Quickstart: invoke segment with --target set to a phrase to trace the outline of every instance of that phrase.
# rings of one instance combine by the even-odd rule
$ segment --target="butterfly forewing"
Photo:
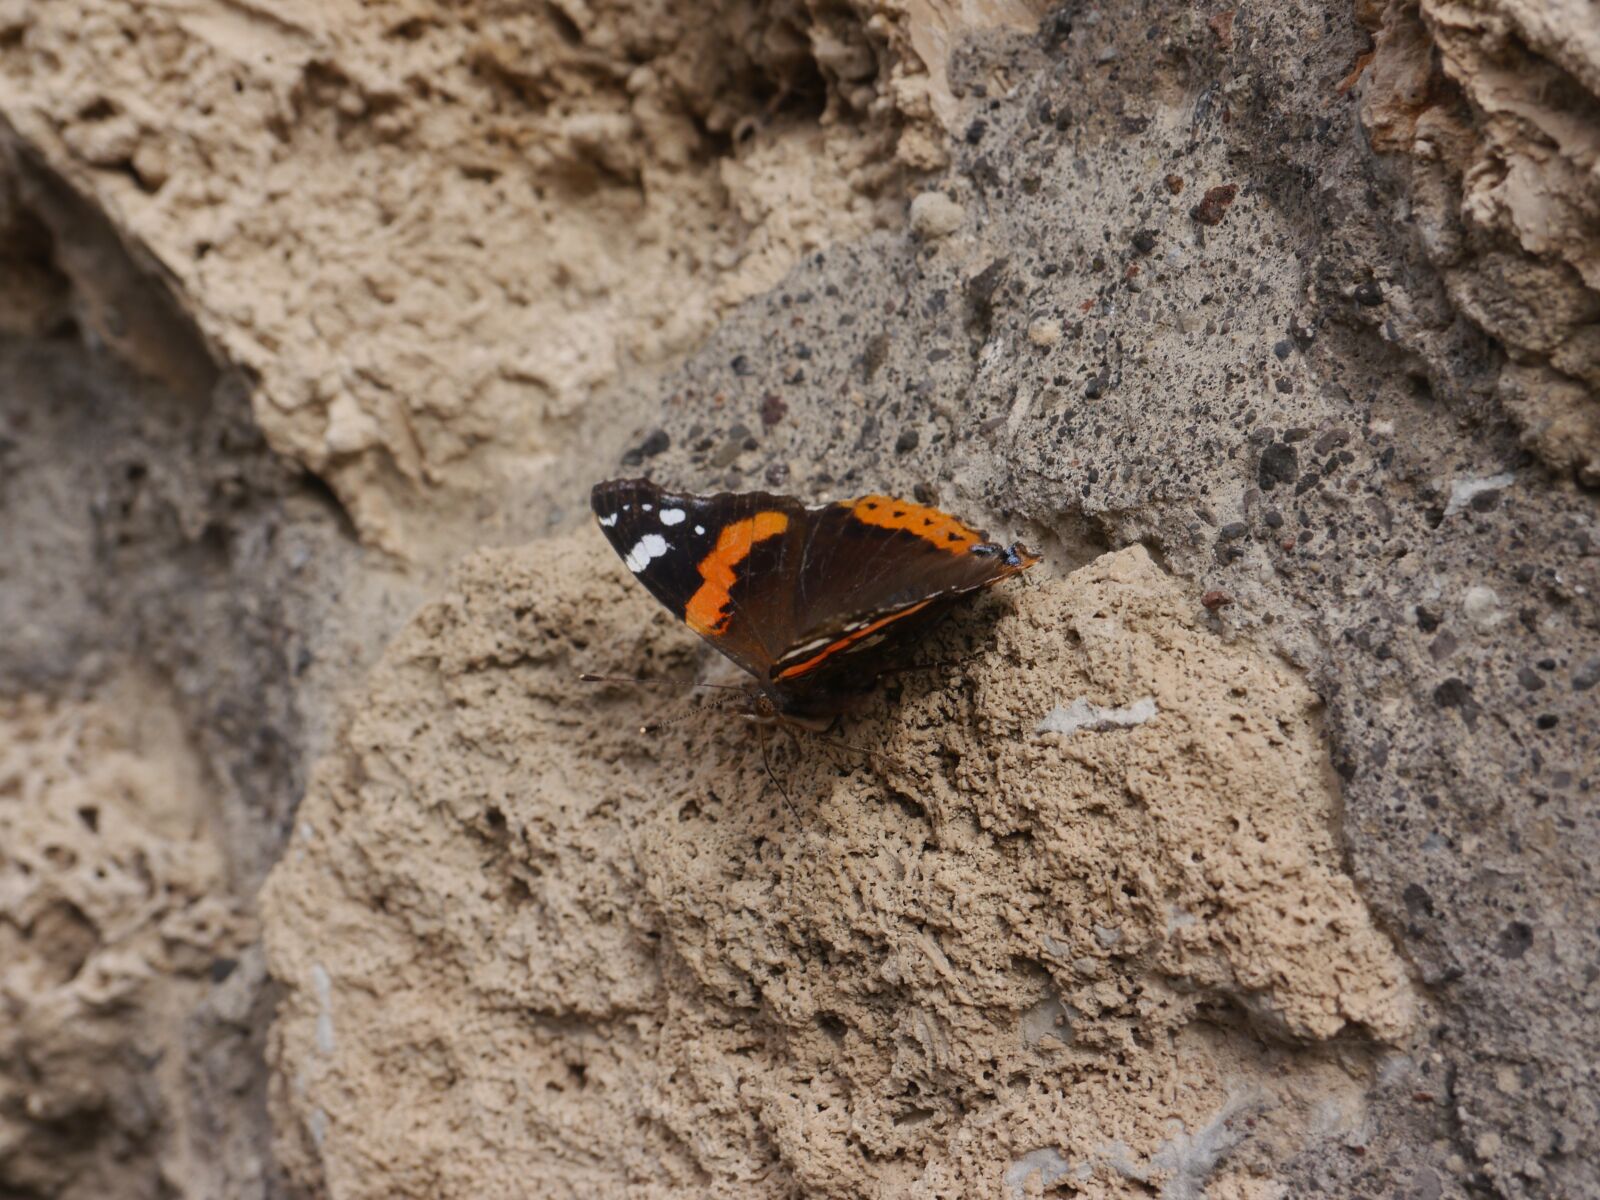
[[[987,542],[984,534],[935,509],[876,494],[814,511],[797,586],[796,639],[779,657],[773,678],[794,687],[838,672],[855,670],[855,659],[887,642],[900,642],[937,619],[963,595],[1023,570],[1035,560],[1014,555]]]
[[[604,482],[593,489],[590,502],[602,531],[635,577],[669,610],[745,670],[762,680],[791,635],[792,598],[785,595],[781,583],[791,554],[798,559],[805,528],[805,509],[794,499],[761,493],[723,493],[701,496],[666,491],[644,479]]]
[[[1022,569],[1019,564],[1007,562],[1004,552],[988,543],[984,535],[937,510],[882,496],[870,496],[830,505],[813,513],[807,548],[797,586],[799,603],[796,621],[803,633],[873,613],[887,613],[932,596],[953,596],[979,588]]]

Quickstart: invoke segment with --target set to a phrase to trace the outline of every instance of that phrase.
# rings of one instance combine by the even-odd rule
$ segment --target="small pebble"
[[[1055,345],[1061,341],[1063,334],[1062,322],[1054,318],[1038,318],[1031,323],[1028,330],[1028,337],[1031,343],[1042,348],[1047,348]]]
[[[933,240],[945,237],[957,230],[961,225],[965,215],[963,207],[940,192],[931,191],[919,194],[912,201],[910,207],[910,223],[913,233],[924,240]]]
[[[1233,184],[1224,184],[1207,190],[1199,204],[1191,209],[1190,216],[1198,223],[1209,226],[1215,226],[1221,222],[1227,210],[1238,196],[1238,186]]]
[[[1504,616],[1497,593],[1493,589],[1482,586],[1475,586],[1467,590],[1462,603],[1463,613],[1474,626],[1481,631],[1488,631],[1500,624]]]
[[[642,442],[625,453],[622,458],[624,465],[637,466],[645,459],[661,454],[670,448],[670,437],[664,430],[656,429],[646,436]]]
[[[1280,443],[1274,443],[1263,450],[1258,466],[1258,486],[1264,491],[1269,491],[1279,484],[1293,484],[1298,477],[1298,453],[1290,446]]]

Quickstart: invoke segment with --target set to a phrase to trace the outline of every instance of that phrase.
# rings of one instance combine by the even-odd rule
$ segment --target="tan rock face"
[[[815,740],[773,742],[770,780],[753,730],[713,712],[646,740],[636,726],[688,705],[674,688],[582,690],[578,669],[689,677],[704,652],[616,567],[596,576],[592,533],[527,550],[474,556],[447,598],[420,614],[380,666],[338,752],[324,762],[264,902],[272,967],[288,988],[275,1038],[282,1159],[300,1181],[341,1196],[598,1194],[786,1196],[1019,1195],[1066,1177],[1107,1196],[1197,1185],[1231,1148],[1212,1185],[1244,1194],[1318,1122],[1357,1122],[1360,1086],[1382,1044],[1409,1031],[1415,1002],[1401,965],[1340,870],[1334,839],[1337,803],[1311,693],[1282,665],[1213,634],[1198,600],[1135,548],[987,601],[960,621],[943,649],[975,656],[944,679],[908,676],[844,723],[843,736],[871,757]],[[1051,710],[1077,700],[1132,709],[1122,728],[1036,733]]]
[[[452,502],[526,475],[562,451],[601,389],[632,369],[659,365],[693,345],[732,304],[768,288],[806,251],[899,220],[898,179],[945,162],[936,112],[951,109],[942,69],[931,83],[912,44],[950,41],[954,27],[1025,19],[1026,6],[782,5],[606,2],[542,7],[340,3],[247,7],[208,0],[176,7],[84,3],[7,6],[0,15],[0,112],[47,163],[87,192],[121,232],[155,257],[220,355],[260,376],[255,415],[275,448],[330,480],[368,538],[419,551]],[[115,345],[129,314],[88,314]]]
[[[1363,116],[1377,149],[1412,156],[1417,226],[1456,309],[1500,342],[1510,360],[1498,396],[1523,429],[1525,442],[1550,464],[1576,473],[1588,486],[1600,486],[1600,244],[1592,234],[1600,220],[1600,133],[1592,116],[1600,97],[1600,34],[1589,8],[1578,0],[1554,4],[1501,0],[1489,4],[1397,0],[1366,15],[1374,32],[1375,52],[1363,100]]]
[[[223,861],[206,807],[208,790],[175,712],[150,685],[130,678],[90,701],[73,702],[30,696],[0,701],[0,1192],[10,1195],[128,1196],[157,1194],[160,1179],[196,1179],[188,1159],[199,1116],[183,1107],[186,1024],[222,963],[229,969],[254,930],[230,902]]]

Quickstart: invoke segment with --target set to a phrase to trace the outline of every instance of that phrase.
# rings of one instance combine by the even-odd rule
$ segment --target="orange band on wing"
[[[730,601],[730,590],[736,580],[736,567],[748,557],[756,543],[783,533],[789,525],[789,517],[781,511],[764,511],[722,528],[714,549],[697,565],[704,582],[686,604],[684,619],[691,629],[706,637],[724,631],[730,617],[724,610]]]
[[[780,671],[775,678],[784,679],[805,673],[830,656],[848,647],[894,621],[917,612],[933,601],[931,597],[920,602],[881,618],[828,645],[811,658]]]
[[[893,530],[904,530],[927,540],[942,550],[959,552],[983,541],[983,536],[952,516],[936,509],[882,495],[869,495],[851,502],[851,513],[854,518],[866,524]]]

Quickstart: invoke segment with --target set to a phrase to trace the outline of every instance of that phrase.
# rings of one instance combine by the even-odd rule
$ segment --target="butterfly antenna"
[[[727,702],[715,702],[694,706],[679,715],[665,720],[649,722],[639,727],[640,735],[652,735],[660,732],[670,726],[709,711],[724,711],[727,706]]]
[[[680,687],[686,686],[679,680],[653,679],[641,677],[613,675],[603,675],[586,672],[577,675],[578,681],[589,683],[624,683],[651,686],[670,685]],[[741,686],[702,682],[697,682],[687,685],[691,688],[706,688],[733,691],[745,691]]]
[[[873,749],[848,742],[842,739],[811,731],[806,731],[822,743],[858,754],[870,760],[876,760],[886,765],[904,770],[904,764],[899,758],[880,749]]]

